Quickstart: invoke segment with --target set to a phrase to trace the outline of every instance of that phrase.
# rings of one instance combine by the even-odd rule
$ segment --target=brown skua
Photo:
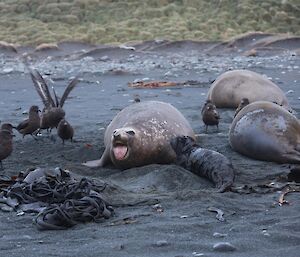
[[[250,103],[248,98],[242,98],[242,99],[238,107],[235,112],[234,117],[236,117],[236,116],[244,107]]]
[[[207,132],[208,125],[209,126],[217,126],[217,130],[218,129],[219,121],[220,117],[216,107],[213,103],[209,102],[210,103],[205,103],[205,105],[202,111],[202,119],[205,125],[205,132]]]
[[[54,100],[49,90],[49,88],[46,82],[39,72],[35,70],[30,70],[31,77],[37,92],[41,98],[44,104],[44,108],[41,116],[40,127],[42,129],[50,129],[50,132],[53,128],[57,128],[58,124],[65,116],[65,111],[63,110],[63,106],[67,98],[78,82],[79,82],[78,77],[76,77],[69,83],[64,92],[62,96],[59,101],[56,93],[53,87]]]
[[[1,125],[0,132],[0,169],[3,170],[2,160],[6,159],[12,152],[13,148],[13,144],[12,140],[13,136],[14,136],[12,131],[13,127],[10,123],[4,123]]]
[[[74,131],[73,127],[71,126],[69,122],[68,122],[64,119],[62,119],[59,123],[57,128],[57,132],[58,136],[62,139],[62,143],[64,144],[64,141],[67,140],[71,140],[71,142],[73,141]]]
[[[33,136],[33,133],[39,129],[40,127],[40,121],[39,110],[38,106],[33,105],[33,106],[30,107],[29,114],[29,118],[21,122],[16,128],[16,130],[23,135],[23,139],[25,136],[25,135],[29,135]]]

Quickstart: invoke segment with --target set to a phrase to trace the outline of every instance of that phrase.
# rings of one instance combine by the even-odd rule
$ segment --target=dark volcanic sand
[[[116,192],[111,193],[111,201],[117,205],[115,217],[102,223],[81,224],[64,231],[38,231],[31,221],[36,215],[26,214],[20,217],[14,212],[10,213],[0,212],[0,244],[1,256],[139,256],[189,257],[196,256],[227,256],[246,257],[250,256],[295,257],[300,255],[300,193],[287,195],[290,205],[278,206],[279,192],[241,194],[230,192],[218,194],[210,182],[174,165],[153,165],[122,171],[109,167],[102,169],[90,169],[79,165],[84,161],[99,158],[104,149],[103,142],[104,129],[118,111],[132,102],[137,94],[142,100],[159,100],[172,103],[183,113],[197,134],[199,143],[204,147],[221,152],[232,161],[237,171],[235,186],[251,185],[259,189],[258,185],[279,181],[285,182],[290,169],[288,164],[282,165],[248,159],[234,152],[228,144],[228,133],[234,110],[220,109],[221,121],[219,133],[212,127],[206,135],[200,116],[200,110],[211,82],[220,74],[230,69],[248,69],[264,74],[273,80],[285,92],[291,105],[296,112],[300,113],[300,63],[299,50],[285,41],[279,48],[263,51],[256,57],[244,57],[237,48],[220,55],[220,45],[217,52],[205,52],[216,44],[200,44],[188,42],[167,44],[148,42],[138,46],[144,52],[105,47],[83,54],[80,50],[94,47],[81,44],[63,44],[60,51],[45,52],[32,54],[31,65],[55,81],[55,88],[61,94],[69,78],[81,72],[83,80],[75,89],[65,104],[66,118],[75,128],[75,142],[62,145],[54,130],[50,139],[45,132],[38,142],[29,136],[24,139],[18,134],[14,139],[14,152],[3,163],[7,176],[32,167],[58,167],[66,168],[79,175],[105,180],[118,186]],[[35,103],[42,108],[42,103],[34,89],[28,73],[22,64],[20,56],[23,51],[33,51],[24,47],[19,55],[3,51],[0,55],[0,121],[16,124],[27,117],[22,113]],[[126,83],[147,78],[153,80],[183,81],[193,80],[192,85],[155,89],[131,89]],[[212,245],[219,242],[230,242],[237,250],[230,252],[215,252]],[[224,223],[216,219],[216,213],[208,211],[209,206],[224,210]],[[164,212],[157,212],[153,206],[156,202],[162,206]],[[225,237],[218,237],[213,233],[222,233]],[[120,207],[120,203],[134,206]],[[126,225],[123,219],[129,219]]]

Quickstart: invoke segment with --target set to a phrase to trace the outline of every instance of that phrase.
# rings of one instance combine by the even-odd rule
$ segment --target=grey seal
[[[259,160],[270,161],[280,163],[300,163],[300,123],[296,117],[284,108],[277,104],[265,101],[257,101],[246,106],[237,114],[232,123],[229,134],[229,141],[232,148],[236,151],[251,158]]]

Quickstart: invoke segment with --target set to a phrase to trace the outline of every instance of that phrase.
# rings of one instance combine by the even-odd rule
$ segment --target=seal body
[[[217,107],[232,108],[237,108],[243,98],[248,98],[250,103],[257,101],[266,101],[275,102],[287,108],[288,108],[288,103],[287,99],[285,95],[279,87],[268,79],[257,73],[247,70],[236,70],[230,71],[224,73],[217,78],[211,86],[207,95],[207,99],[212,101]]]
[[[177,164],[199,176],[207,178],[214,182],[219,192],[223,192],[230,189],[233,183],[235,175],[234,169],[229,159],[220,153],[212,150],[202,148],[191,138],[187,136],[180,136],[171,139],[171,145],[175,152],[177,156],[176,160],[176,164]]]
[[[170,139],[180,135],[185,135],[194,138],[194,133],[189,123],[179,111],[174,107],[167,103],[156,101],[143,101],[145,102],[135,103],[125,108],[116,115],[106,129],[104,138],[105,150],[100,160],[97,160],[85,163],[84,165],[91,167],[103,166],[111,161],[117,168],[124,169],[145,165],[153,163],[164,164],[175,162],[176,155],[170,144]]]
[[[229,139],[231,147],[236,151],[251,158],[260,160],[277,162],[278,163],[300,163],[300,125],[298,119],[284,108],[274,103],[263,101],[258,101],[245,106],[237,115],[234,119],[231,126],[229,134]]]

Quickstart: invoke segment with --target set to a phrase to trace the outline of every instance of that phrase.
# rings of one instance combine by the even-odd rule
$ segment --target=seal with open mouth
[[[101,158],[102,159],[87,162],[83,165],[90,167],[95,167],[104,166],[109,163],[113,163],[117,168],[124,169],[141,166],[154,163],[161,164],[173,163],[176,159],[176,155],[170,144],[170,139],[177,136],[186,136],[195,137],[194,133],[189,123],[179,111],[170,104],[157,101],[145,101],[143,102],[135,103],[125,108],[117,114],[106,129],[104,137],[105,150]]]

